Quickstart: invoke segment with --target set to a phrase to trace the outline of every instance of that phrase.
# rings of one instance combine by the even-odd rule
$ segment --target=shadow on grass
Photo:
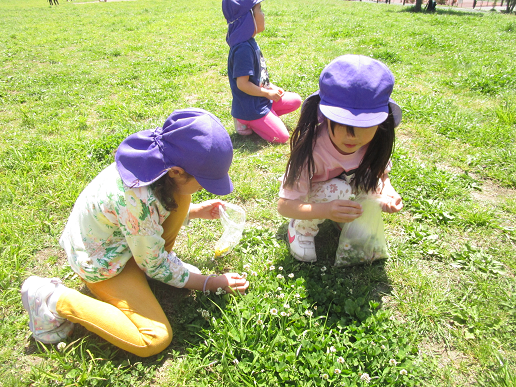
[[[470,10],[466,9],[448,9],[450,8],[445,9],[439,8],[439,4],[434,11],[425,11],[426,2],[424,2],[421,11],[416,11],[414,6],[404,8],[398,11],[393,11],[391,12],[410,13],[414,13],[424,15],[442,15],[463,16],[467,16],[484,17],[483,13],[479,11],[471,9]]]
[[[328,219],[320,225],[320,231],[315,240],[318,261],[314,263],[306,263],[300,262],[288,255],[281,261],[275,263],[284,267],[286,271],[295,273],[296,278],[300,277],[304,279],[307,292],[307,297],[317,308],[314,312],[314,316],[327,316],[329,324],[333,325],[337,323],[343,326],[359,321],[363,321],[373,313],[381,308],[383,296],[391,293],[392,287],[385,270],[385,260],[377,261],[371,264],[349,267],[335,267],[334,263],[340,232]],[[278,230],[276,237],[288,245],[287,234],[288,223],[284,223]]]

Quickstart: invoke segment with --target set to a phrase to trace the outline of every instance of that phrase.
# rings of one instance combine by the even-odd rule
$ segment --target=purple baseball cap
[[[222,0],[222,10],[228,24],[228,30],[226,40],[229,46],[232,47],[237,44],[245,41],[249,39],[254,35],[255,29],[255,21],[252,13],[250,12],[255,5],[263,1],[264,0]]]
[[[168,169],[177,166],[194,176],[201,186],[209,192],[219,195],[229,194],[234,189],[228,173],[233,157],[233,147],[229,136],[219,119],[212,114],[202,109],[194,108],[188,108],[175,111],[168,117],[163,126],[152,130],[144,130],[131,135],[124,139],[117,150],[115,157],[116,166],[124,184],[130,187],[139,187],[151,184],[167,173]]]
[[[387,119],[390,105],[396,126],[400,124],[402,115],[401,108],[390,98],[394,85],[394,76],[385,64],[369,57],[360,55],[343,55],[335,59],[323,69],[319,79],[319,94],[321,99],[319,107],[324,116],[335,122],[356,127],[368,127],[378,125]]]

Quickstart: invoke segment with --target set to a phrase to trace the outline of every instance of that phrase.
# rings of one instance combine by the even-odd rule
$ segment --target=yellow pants
[[[168,320],[157,300],[149,287],[145,273],[139,268],[132,258],[118,276],[96,283],[85,283],[95,296],[96,300],[75,290],[70,289],[62,294],[57,303],[56,309],[59,315],[73,322],[78,323],[118,347],[141,357],[146,357],[154,355],[164,350],[170,343],[172,339],[172,329]],[[167,251],[171,250],[184,220],[187,214],[191,199],[191,195],[175,195],[178,206],[176,211],[172,212],[163,224],[164,231],[165,247]]]

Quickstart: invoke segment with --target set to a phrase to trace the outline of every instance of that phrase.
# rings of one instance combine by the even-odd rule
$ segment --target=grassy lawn
[[[234,131],[230,114],[231,96],[227,80],[225,26],[219,0],[152,0],[93,2],[64,2],[51,8],[45,0],[1,0],[0,5],[0,294],[0,385],[11,386],[471,386],[516,386],[516,65],[516,18],[498,13],[442,9],[433,14],[415,14],[399,5],[333,0],[268,0],[263,3],[267,30],[258,37],[273,83],[306,97],[316,90],[321,69],[335,57],[346,53],[370,55],[385,62],[397,77],[393,96],[403,109],[404,119],[398,130],[391,179],[406,204],[401,214],[383,215],[391,258],[367,267],[333,268],[338,233],[326,222],[316,240],[319,262],[304,265],[290,258],[285,238],[287,220],[275,211],[279,182],[289,154],[288,145],[270,145],[254,135],[240,138]],[[60,276],[69,287],[85,290],[68,266],[57,242],[77,195],[100,170],[113,161],[112,152],[127,134],[161,125],[172,110],[192,106],[207,109],[219,117],[230,132],[236,151],[231,173],[236,191],[222,199],[242,205],[249,217],[241,244],[228,256],[214,261],[213,245],[223,231],[220,222],[195,221],[179,235],[178,255],[206,272],[246,271],[253,286],[245,297],[205,295],[151,283],[172,324],[175,340],[165,353],[141,360],[108,344],[78,326],[63,350],[33,342],[18,292],[27,275]],[[284,119],[288,127],[295,126],[298,113]],[[196,201],[212,198],[210,194],[198,193]]]

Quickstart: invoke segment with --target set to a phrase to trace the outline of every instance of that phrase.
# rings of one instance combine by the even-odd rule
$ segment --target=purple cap
[[[394,76],[387,66],[381,62],[366,56],[356,55],[343,55],[335,59],[323,69],[319,79],[319,94],[321,99],[319,107],[324,116],[340,124],[358,127],[368,127],[378,125],[387,119],[390,105],[396,126],[401,122],[401,108],[390,98],[394,85]]]
[[[217,117],[203,109],[193,108],[175,110],[167,119],[162,127],[151,130],[144,130],[131,135],[124,139],[116,152],[115,159],[118,171],[125,185],[132,187],[139,187],[148,185],[156,181],[174,166],[180,167],[193,176],[203,188],[212,193],[219,195],[229,194],[234,188],[228,173],[233,157],[233,148],[229,135]]]
[[[255,23],[253,15],[250,11],[257,4],[264,0],[222,0],[222,10],[228,24],[228,30],[226,40],[229,46],[232,47],[237,44],[245,41],[249,39],[254,35],[255,29]]]

